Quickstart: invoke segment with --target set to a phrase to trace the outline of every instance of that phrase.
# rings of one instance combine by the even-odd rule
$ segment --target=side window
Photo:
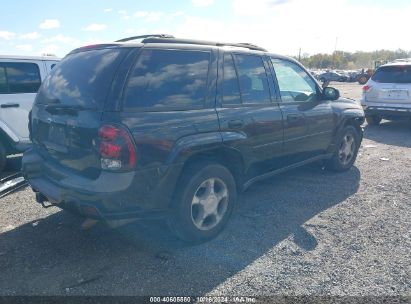
[[[5,69],[3,66],[0,66],[0,94],[2,94],[7,93],[8,89],[7,88],[7,83]]]
[[[124,100],[123,105],[125,109],[152,108],[159,108],[163,107],[179,109],[192,108],[200,108],[204,106],[209,65],[210,53],[202,51],[170,50],[151,50],[147,49],[142,51],[129,77],[127,86],[124,93]]]
[[[286,102],[299,101],[313,101],[317,100],[317,95],[316,84],[306,72],[300,67],[296,64],[289,61],[278,59],[271,59],[273,65],[280,91],[282,101]]]
[[[235,68],[233,59],[230,54],[225,54],[224,57],[223,80],[223,104],[226,105],[241,104],[239,84],[237,74]]]
[[[235,55],[240,84],[241,94],[243,103],[253,104],[270,103],[270,95],[268,81],[267,76],[261,56],[249,55],[243,55],[237,54]]]
[[[17,63],[11,62],[6,64],[6,72],[8,83],[8,93],[36,93],[41,85],[41,81],[40,72],[37,64],[31,63]]]

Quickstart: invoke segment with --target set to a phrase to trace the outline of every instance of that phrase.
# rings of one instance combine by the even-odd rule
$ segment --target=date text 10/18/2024
[[[168,296],[164,297],[150,297],[150,303],[256,303],[256,298],[252,297],[232,296],[233,297],[217,296],[211,296],[189,297],[179,297]]]

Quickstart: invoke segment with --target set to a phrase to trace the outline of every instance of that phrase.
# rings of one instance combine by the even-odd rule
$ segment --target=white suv
[[[411,118],[411,59],[403,59],[380,66],[366,84],[363,88],[363,92],[361,102],[365,112],[367,123],[373,125],[378,125],[382,118],[391,120],[407,118]]]
[[[32,57],[10,56],[0,56],[0,172],[3,170],[7,160],[7,155],[19,153],[23,152],[30,144],[28,125],[28,116],[33,104],[37,91],[40,86],[42,81],[53,67],[58,63],[59,59],[55,57]]]

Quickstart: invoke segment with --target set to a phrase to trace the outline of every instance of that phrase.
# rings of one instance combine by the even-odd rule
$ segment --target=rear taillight
[[[366,86],[363,86],[362,91],[365,93],[370,91],[372,87],[373,86],[368,85],[364,85]]]
[[[98,148],[101,159],[101,165],[102,169],[115,171],[120,170],[129,170],[134,168],[136,164],[136,149],[130,134],[124,127],[109,125],[104,125],[100,127],[98,134],[99,139]]]

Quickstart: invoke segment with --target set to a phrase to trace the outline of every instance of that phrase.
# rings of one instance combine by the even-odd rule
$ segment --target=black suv
[[[260,179],[315,161],[324,161],[328,167],[338,171],[348,170],[353,165],[362,139],[364,114],[360,105],[353,101],[340,98],[338,90],[331,88],[322,89],[310,74],[297,62],[290,58],[272,54],[257,46],[245,43],[235,44],[179,39],[169,36],[150,36],[137,43],[130,42],[134,37],[113,43],[89,46],[73,50],[53,69],[40,88],[30,118],[30,127],[33,146],[23,156],[23,172],[36,194],[36,200],[44,206],[55,205],[86,217],[104,220],[155,218],[164,217],[179,237],[187,241],[200,242],[216,236],[226,224],[236,203],[238,193]]]

